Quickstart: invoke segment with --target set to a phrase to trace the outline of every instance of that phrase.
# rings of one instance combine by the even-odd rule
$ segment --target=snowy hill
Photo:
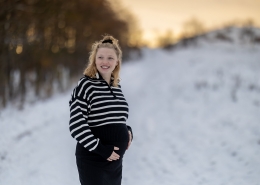
[[[191,46],[202,47],[220,47],[224,49],[231,48],[231,49],[238,48],[242,48],[246,47],[257,48],[259,49],[260,45],[260,28],[256,27],[228,27],[217,30],[210,31],[207,33],[189,38],[184,39],[177,43],[167,47],[171,49],[182,48]]]
[[[168,51],[143,49],[144,56],[141,60],[125,63],[121,74],[123,91],[130,106],[130,117],[127,123],[132,126],[134,133],[134,140],[124,159],[123,180],[123,185],[260,185],[260,179],[260,121],[260,49],[256,47],[236,47],[228,49],[220,45],[211,45]],[[60,94],[46,101],[31,105],[27,105],[23,111],[19,111],[8,108],[0,113],[1,126],[0,151],[0,185],[14,185],[18,184],[27,185],[75,185],[79,183],[74,155],[76,143],[69,134],[68,125],[69,114],[68,103],[70,92],[64,94]]]

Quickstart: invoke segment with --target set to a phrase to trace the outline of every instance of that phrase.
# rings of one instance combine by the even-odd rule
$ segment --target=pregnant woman
[[[125,123],[128,117],[128,105],[123,95],[119,81],[119,75],[122,59],[122,52],[117,40],[111,36],[104,36],[102,40],[93,44],[92,49],[90,53],[88,65],[84,72],[84,77],[81,78],[73,91],[69,102],[70,108],[70,120],[69,127],[72,137],[77,140],[76,153],[76,161],[81,185],[121,185],[122,173],[122,163],[124,154],[131,144],[133,137],[132,128]]]

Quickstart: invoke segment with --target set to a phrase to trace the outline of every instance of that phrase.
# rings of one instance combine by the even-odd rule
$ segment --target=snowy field
[[[133,127],[134,139],[130,149],[125,153],[122,185],[260,185],[260,47],[252,46],[229,46],[220,44],[210,45],[205,45],[198,47],[193,47],[171,51],[143,49],[143,58],[137,61],[125,63],[121,74],[123,91],[129,103],[130,109],[128,124]],[[59,94],[48,100],[31,105],[26,105],[24,110],[20,111],[8,108],[0,112],[0,185],[80,185],[74,156],[76,141],[70,136],[68,127],[69,119],[69,109],[68,104],[70,92]]]

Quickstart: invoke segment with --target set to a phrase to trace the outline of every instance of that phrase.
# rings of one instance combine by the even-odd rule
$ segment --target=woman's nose
[[[104,59],[103,62],[103,64],[106,64],[110,61],[108,59]]]

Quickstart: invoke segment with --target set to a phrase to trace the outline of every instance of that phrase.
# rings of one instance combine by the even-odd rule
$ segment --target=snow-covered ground
[[[121,75],[123,90],[130,107],[130,117],[127,123],[132,126],[134,133],[134,141],[124,157],[123,185],[260,185],[260,47],[240,46],[234,47],[223,45],[205,45],[196,48],[192,47],[168,52],[157,49],[143,49],[144,57],[137,61],[124,63]],[[68,127],[69,115],[68,103],[70,92],[63,94],[59,94],[48,100],[31,105],[26,105],[24,110],[20,111],[10,108],[10,107],[0,112],[0,185],[80,185],[74,156],[76,141],[70,136]]]

